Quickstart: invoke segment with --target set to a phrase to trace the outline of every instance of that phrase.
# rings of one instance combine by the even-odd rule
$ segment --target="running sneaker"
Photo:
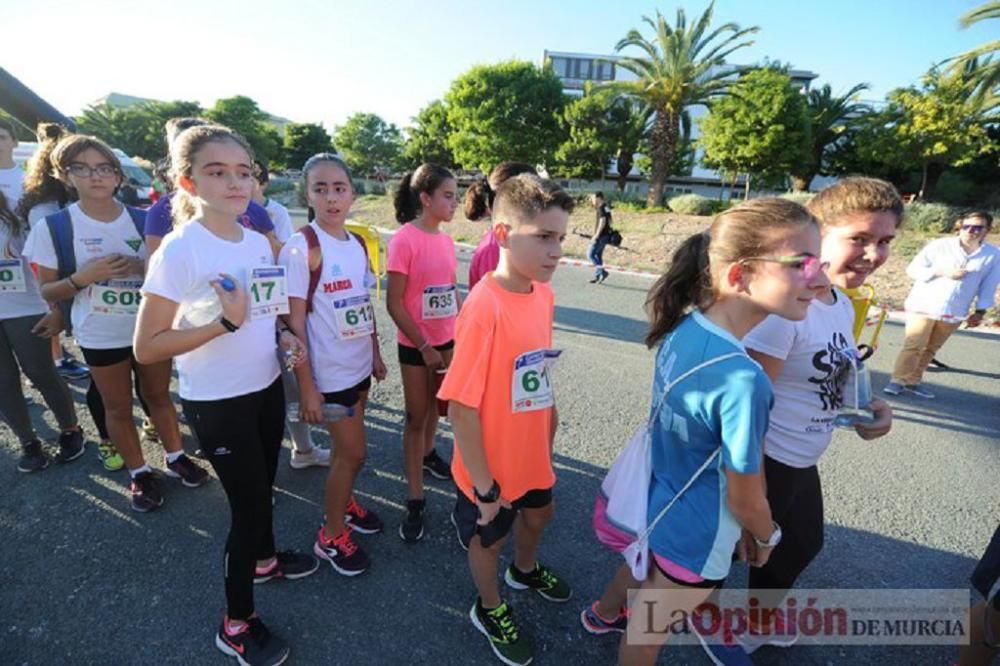
[[[609,276],[610,275],[608,271],[606,270],[602,270],[601,274],[598,279],[598,283],[600,284],[604,282]]]
[[[65,357],[56,363],[57,372],[65,379],[71,381],[76,381],[86,379],[90,377],[90,372],[87,366],[70,357]]]
[[[171,478],[179,478],[185,487],[197,487],[205,483],[210,480],[210,476],[206,470],[198,465],[185,454],[181,454],[174,462],[166,462],[165,475]]]
[[[457,539],[462,549],[467,552],[469,549],[469,542],[463,539],[462,531],[460,529],[458,525],[455,512],[453,511],[450,515],[450,520],[455,529]]]
[[[621,608],[618,615],[613,619],[605,619],[597,610],[599,602],[595,601],[592,605],[583,609],[580,616],[581,623],[586,631],[592,634],[599,635],[607,634],[613,632],[623,633],[626,631],[628,622],[628,614],[626,608]]]
[[[303,469],[312,466],[322,466],[329,467],[330,463],[330,450],[322,448],[314,445],[313,448],[305,452],[299,452],[293,449],[289,463],[291,468],[296,469]]]
[[[78,428],[74,430],[65,431],[60,434],[58,439],[59,451],[55,458],[56,462],[62,464],[67,463],[76,459],[83,455],[85,450],[85,444],[82,429]]]
[[[152,472],[142,472],[131,479],[131,508],[136,511],[145,513],[156,509],[162,505],[164,500],[159,482]]]
[[[148,417],[144,417],[141,427],[144,440],[150,443],[159,443],[160,439],[156,428]]]
[[[480,599],[477,599],[469,613],[473,626],[488,638],[492,650],[499,660],[511,666],[523,666],[531,663],[533,658],[533,650],[528,640],[521,636],[514,620],[512,611],[508,604],[502,602],[498,607],[488,610],[482,607]]]
[[[258,567],[255,571],[254,578],[254,584],[261,584],[274,579],[284,579],[293,580],[309,576],[319,568],[319,562],[315,557],[292,550],[276,552],[275,560],[271,567],[262,571]]]
[[[422,539],[425,531],[424,526],[424,517],[426,505],[424,499],[418,500],[407,500],[407,513],[399,528],[399,535],[404,542],[410,543],[414,543]]]
[[[434,477],[441,480],[452,479],[450,465],[439,456],[436,450],[432,450],[431,453],[423,458],[423,470],[429,473]]]
[[[513,589],[518,590],[533,589],[541,596],[547,600],[560,603],[567,601],[571,598],[572,592],[567,583],[556,576],[551,570],[536,562],[534,569],[529,573],[523,573],[512,564],[507,569],[504,576],[505,583]]]
[[[700,632],[689,617],[688,626],[695,635],[709,659],[717,666],[754,666],[744,648],[738,644],[725,642],[721,635],[707,635]]]
[[[375,534],[380,532],[383,528],[383,522],[375,512],[367,509],[360,505],[352,494],[350,498],[345,514],[345,521],[348,527],[357,532],[364,534]]]
[[[915,385],[910,385],[905,387],[907,392],[911,393],[919,397],[927,399],[935,399],[935,394],[923,387],[922,383]]]
[[[794,624],[789,624],[787,629],[779,631],[771,631],[766,633],[754,632],[750,631],[734,635],[736,640],[747,654],[751,654],[761,647],[769,645],[784,648],[790,647],[796,643],[799,637],[797,630]]]
[[[356,576],[367,570],[370,565],[370,557],[351,539],[351,529],[345,529],[343,533],[338,536],[330,538],[324,534],[324,529],[320,528],[314,548],[314,554],[319,558],[328,562],[339,573],[346,576]]]
[[[894,396],[898,396],[902,394],[905,389],[904,386],[896,382],[891,382],[882,389],[884,393]]]
[[[111,471],[116,471],[124,468],[124,461],[110,440],[103,440],[98,443],[98,455],[105,469]]]
[[[39,471],[46,469],[50,463],[50,459],[42,449],[40,440],[35,439],[24,444],[22,448],[22,455],[18,462],[17,467],[19,472],[27,473]]]
[[[234,635],[226,631],[226,621],[224,620],[215,638],[216,647],[225,654],[236,658],[240,666],[280,666],[289,656],[290,648],[287,642],[271,633],[258,617],[252,617]]]

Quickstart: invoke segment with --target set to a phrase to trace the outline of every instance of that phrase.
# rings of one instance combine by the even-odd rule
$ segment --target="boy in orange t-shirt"
[[[449,413],[456,441],[451,471],[459,491],[453,519],[464,547],[468,547],[470,571],[479,595],[469,614],[474,626],[488,638],[495,654],[507,664],[525,664],[531,661],[532,648],[518,630],[509,605],[502,600],[497,579],[499,552],[511,530],[515,537],[515,559],[503,576],[508,586],[517,590],[533,589],[550,601],[564,602],[570,598],[570,587],[536,561],[536,552],[544,528],[553,516],[552,491],[555,479],[550,456],[557,418],[549,370],[560,352],[551,349],[554,299],[549,283],[557,266],[574,200],[554,183],[526,173],[506,181],[497,191],[494,209],[494,231],[502,252],[497,270],[487,275],[466,300],[457,320],[455,353],[438,397],[450,401]]]

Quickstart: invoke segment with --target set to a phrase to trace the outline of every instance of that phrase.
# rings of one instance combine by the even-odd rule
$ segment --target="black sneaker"
[[[356,576],[367,570],[370,565],[370,557],[351,539],[351,529],[345,529],[341,535],[331,538],[327,538],[322,527],[320,528],[314,548],[314,554],[319,558],[328,562],[339,573],[346,576]]]
[[[520,571],[512,563],[505,572],[504,579],[507,585],[513,589],[520,590],[533,589],[541,596],[547,600],[561,603],[570,599],[572,592],[567,583],[559,578],[548,568],[536,563],[533,571],[527,574]]]
[[[79,429],[63,432],[59,435],[58,442],[60,450],[55,458],[56,462],[61,464],[69,462],[78,458],[84,454],[85,450],[85,444],[82,429]]]
[[[399,535],[404,542],[411,543],[415,543],[424,537],[424,526],[425,500],[420,500],[407,500],[407,514],[400,526],[399,531]]]
[[[319,568],[319,562],[314,556],[291,550],[277,552],[275,556],[276,561],[270,569],[264,572],[255,571],[254,578],[254,584],[260,584],[275,579],[284,579],[293,580],[309,576]]]
[[[206,470],[199,466],[186,455],[182,454],[173,462],[167,462],[166,465],[165,475],[171,478],[179,478],[185,487],[197,487],[207,482],[211,478]]]
[[[448,463],[441,459],[436,450],[432,450],[431,453],[423,458],[423,469],[429,473],[434,477],[441,480],[446,480],[452,478],[450,467]]]
[[[345,514],[345,522],[350,529],[363,534],[375,534],[380,532],[383,528],[383,523],[379,517],[375,512],[360,505],[352,494],[350,498]]]
[[[521,636],[513,618],[512,610],[504,601],[496,608],[488,610],[482,607],[478,597],[469,614],[473,625],[488,638],[490,646],[494,653],[502,662],[511,666],[523,666],[531,663],[533,658],[533,650],[528,640]]]
[[[24,444],[22,448],[22,455],[18,462],[17,467],[19,472],[27,473],[39,471],[46,469],[50,463],[50,459],[42,449],[40,441],[36,439]]]
[[[164,500],[159,482],[152,472],[142,472],[131,479],[131,508],[138,512],[148,512],[157,509],[162,505]]]
[[[606,270],[602,270],[601,274],[597,280],[599,284],[603,283],[609,276],[610,275],[608,271]]]
[[[220,628],[215,639],[216,647],[225,654],[236,658],[240,666],[277,666],[281,664],[288,658],[290,650],[288,643],[270,632],[259,618],[255,617],[250,619],[242,630],[235,635],[229,635],[225,630],[225,620]]]

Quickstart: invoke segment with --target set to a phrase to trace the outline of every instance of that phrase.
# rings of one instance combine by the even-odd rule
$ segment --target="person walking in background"
[[[588,257],[595,267],[595,276],[589,283],[603,283],[610,274],[603,268],[603,253],[610,240],[612,229],[611,223],[612,219],[611,206],[606,202],[602,192],[595,192],[591,198],[591,202],[596,212],[595,230],[592,239],[592,243],[588,251]]]
[[[905,340],[894,366],[891,382],[883,388],[884,393],[895,396],[907,392],[920,397],[932,399],[934,394],[921,385],[923,375],[935,354],[964,321],[970,329],[980,325],[987,310],[994,305],[996,291],[1000,282],[1000,249],[984,241],[993,224],[992,216],[984,212],[971,212],[954,223],[957,236],[930,241],[907,266],[907,273],[915,282],[905,302],[906,317]],[[975,311],[968,314],[974,300]]]

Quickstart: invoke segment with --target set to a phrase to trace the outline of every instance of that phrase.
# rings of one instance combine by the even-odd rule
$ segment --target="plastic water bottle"
[[[325,403],[322,409],[324,422],[333,422],[352,417],[355,412],[354,407],[348,407],[335,403]],[[286,408],[286,415],[289,422],[294,423],[301,421],[300,414],[300,404],[297,402],[288,402]]]
[[[207,283],[190,304],[182,304],[179,313],[179,327],[189,329],[207,325],[218,319],[223,313],[222,304],[212,285]],[[235,283],[228,278],[221,278],[218,283],[225,291],[230,292],[236,289]]]
[[[843,388],[843,406],[834,420],[834,426],[852,430],[856,424],[875,422],[875,417],[870,407],[872,399],[872,391],[870,373],[865,363],[856,356],[852,355],[851,362]]]

